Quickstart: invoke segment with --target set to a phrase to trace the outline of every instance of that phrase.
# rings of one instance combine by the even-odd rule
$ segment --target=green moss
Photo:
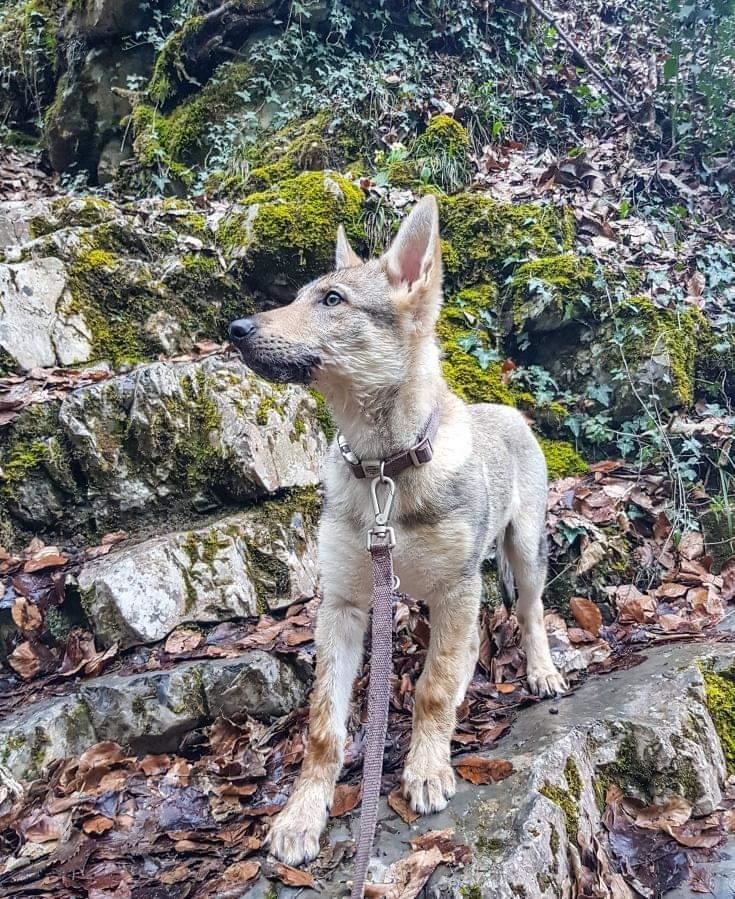
[[[151,79],[148,88],[149,95],[157,104],[163,104],[174,94],[178,86],[182,83],[191,82],[186,73],[182,51],[187,38],[194,38],[202,26],[203,16],[192,16],[177,30],[171,34],[157,54]]]
[[[326,401],[322,394],[313,389],[309,389],[309,392],[315,401],[317,407],[315,416],[319,426],[329,441],[335,436],[337,429],[335,424],[332,418],[330,410]]]
[[[471,884],[469,885],[462,885],[460,888],[460,895],[461,899],[482,899],[482,891],[480,885],[476,884]]]
[[[633,372],[644,367],[649,360],[660,360],[669,365],[671,375],[672,399],[674,403],[687,406],[693,402],[695,368],[700,342],[708,332],[708,326],[701,312],[693,307],[685,312],[658,308],[647,297],[634,297],[629,300],[629,308],[634,313],[627,322],[627,335],[623,344],[623,349],[628,365]]]
[[[1,491],[6,494],[12,494],[14,487],[18,484],[25,481],[33,471],[43,464],[48,458],[49,453],[47,443],[41,440],[34,440],[30,442],[17,441],[11,443],[9,451],[2,464]]]
[[[518,266],[513,275],[510,290],[513,323],[518,329],[530,322],[531,327],[545,322],[557,325],[564,321],[572,319],[586,308],[585,297],[592,292],[595,267],[592,260],[567,253],[530,260]]]
[[[396,160],[389,163],[386,170],[387,177],[391,186],[396,187],[412,187],[418,179],[418,172],[416,166],[408,160]]]
[[[281,416],[283,416],[284,410],[282,403],[278,401],[277,394],[277,388],[274,386],[271,392],[263,394],[257,407],[255,417],[256,423],[260,426],[264,426],[268,424],[269,414],[271,411],[275,411]]]
[[[89,708],[85,700],[79,699],[72,709],[65,714],[64,719],[64,725],[66,737],[72,745],[77,744],[82,740],[89,735],[91,728],[91,721]]]
[[[35,216],[29,221],[29,228],[31,235],[34,239],[51,233],[61,228],[74,227],[91,227],[108,222],[115,217],[115,208],[111,203],[101,198],[89,197],[60,198],[52,202],[49,212],[43,215]]]
[[[461,344],[470,341],[476,342],[481,346],[488,341],[487,332],[481,328],[485,317],[497,310],[497,292],[493,284],[486,284],[463,290],[450,302],[446,303],[442,308],[436,330],[444,353],[443,372],[449,386],[464,400],[471,403],[487,402],[514,405],[513,393],[504,382],[500,363],[490,363],[484,368],[476,357],[465,349]]]
[[[26,739],[25,735],[19,733],[17,734],[13,734],[4,739],[0,753],[0,762],[3,764],[7,764],[11,753],[21,749],[26,743]]]
[[[718,672],[704,668],[702,672],[705,688],[706,704],[714,724],[724,754],[729,775],[735,774],[735,667]]]
[[[588,465],[568,442],[539,437],[538,440],[546,460],[549,479],[553,481],[565,477],[585,473],[588,469]]]
[[[623,736],[615,762],[601,767],[600,777],[606,787],[611,783],[620,787],[626,794],[633,795],[647,802],[661,801],[671,795],[683,796],[693,803],[697,801],[701,791],[699,778],[690,761],[677,757],[666,771],[658,771],[655,747],[650,747],[640,753],[633,730],[628,730]]]
[[[420,178],[425,182],[432,183],[450,193],[457,191],[466,185],[471,177],[468,157],[469,141],[466,129],[450,115],[439,114],[433,117],[425,130],[416,140],[410,152],[410,157]]]
[[[570,791],[565,790],[555,785],[546,782],[540,790],[541,795],[548,799],[559,807],[564,814],[566,825],[567,836],[570,841],[576,842],[579,828],[579,813],[577,805],[573,796]]]
[[[359,223],[363,199],[361,190],[341,176],[319,172],[305,172],[273,189],[248,196],[243,203],[257,207],[254,216],[251,210],[228,217],[219,225],[218,240],[227,252],[245,252],[246,264],[261,280],[268,281],[277,274],[288,273],[299,281],[327,270],[332,264],[337,223],[343,223],[350,237],[359,239],[363,236]]]
[[[548,256],[559,252],[564,246],[564,217],[551,208],[530,204],[511,204],[501,203],[479,194],[466,193],[440,199],[440,215],[444,239],[449,246],[443,255],[448,282],[455,287],[492,282],[502,285],[515,265],[532,257]]]

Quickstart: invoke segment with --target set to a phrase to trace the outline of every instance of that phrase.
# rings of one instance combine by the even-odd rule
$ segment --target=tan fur
[[[442,269],[436,202],[430,196],[419,203],[403,225],[389,251],[379,260],[361,263],[340,229],[337,244],[337,270],[305,287],[290,306],[255,316],[258,332],[240,347],[246,361],[263,366],[280,354],[291,360],[320,360],[308,369],[311,381],[326,395],[340,428],[355,453],[362,459],[380,459],[413,445],[436,404],[441,414],[431,463],[399,474],[392,521],[396,533],[395,568],[406,593],[423,598],[430,608],[431,638],[425,668],[417,684],[412,740],[403,775],[403,790],[414,809],[425,814],[444,808],[456,789],[449,748],[457,711],[474,671],[479,649],[477,618],[481,592],[480,565],[495,543],[515,575],[530,689],[545,696],[566,686],[553,665],[543,624],[541,597],[545,575],[544,517],[547,475],[543,456],[522,415],[510,408],[486,405],[469,407],[450,392],[441,374],[440,354],[434,331],[441,303]],[[311,735],[300,777],[285,808],[274,821],[269,835],[272,854],[293,865],[315,857],[342,761],[352,685],[360,665],[371,600],[370,558],[365,548],[365,533],[373,523],[368,481],[355,480],[333,444],[325,463],[326,506],[320,526],[319,551],[323,593],[316,633],[317,671],[310,716]],[[339,290],[345,302],[328,309],[324,300],[329,290]]]

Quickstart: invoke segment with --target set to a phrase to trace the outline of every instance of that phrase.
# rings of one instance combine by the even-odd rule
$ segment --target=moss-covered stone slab
[[[84,317],[77,311],[68,287],[68,278],[65,266],[59,259],[49,257],[8,265],[0,264],[0,349],[21,369],[79,364],[87,361],[92,353],[92,334]]]
[[[36,702],[7,717],[0,725],[0,764],[21,783],[33,780],[54,760],[78,756],[97,742],[112,740],[136,753],[176,751],[183,735],[211,721],[218,714],[246,714],[264,720],[284,714],[303,704],[308,684],[287,661],[260,650],[255,650],[227,660],[201,660],[183,663],[171,669],[124,676],[112,674],[79,683],[73,693],[64,697]]]
[[[183,622],[214,622],[257,615],[260,611],[282,607],[302,598],[313,597],[317,586],[317,571],[314,518],[316,507],[314,494],[306,492],[283,501],[272,501],[250,511],[228,516],[202,529],[178,532],[156,537],[88,563],[77,578],[83,607],[98,639],[106,646],[116,643],[123,648],[161,640]]]
[[[326,447],[316,400],[300,387],[271,385],[254,375],[239,361],[213,357],[201,362],[168,364],[155,363],[75,391],[62,401],[27,410],[13,423],[0,450],[0,514],[13,529],[60,533],[97,532],[135,522],[138,526],[174,512],[187,517],[236,502],[249,502],[280,490],[315,486],[319,479],[319,460]]]
[[[345,178],[335,173],[317,171],[303,173],[263,192],[251,194],[242,201],[243,208],[224,218],[218,227],[217,238],[224,251],[241,260],[253,282],[262,289],[272,293],[285,290],[293,290],[311,278],[332,269],[337,226],[342,223],[351,239],[359,241],[364,237],[360,220],[363,198],[361,189]]]

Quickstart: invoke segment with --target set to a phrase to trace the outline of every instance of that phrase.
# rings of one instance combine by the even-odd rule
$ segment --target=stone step
[[[405,825],[382,799],[371,869],[373,880],[381,881],[388,865],[410,853],[409,841],[428,831],[453,828],[456,838],[473,848],[474,861],[461,871],[438,867],[422,894],[431,899],[569,899],[575,896],[573,869],[581,850],[601,828],[601,807],[607,783],[616,783],[629,795],[657,804],[673,796],[683,796],[694,804],[694,815],[705,815],[721,801],[726,769],[722,749],[705,697],[702,667],[731,670],[735,664],[735,647],[725,644],[690,644],[658,648],[638,667],[587,680],[574,694],[556,703],[545,701],[520,712],[509,735],[486,757],[512,760],[515,771],[508,779],[488,786],[475,786],[459,778],[457,793],[445,811]],[[352,870],[350,862],[340,866],[320,891],[279,888],[280,899],[348,896]],[[358,814],[332,821],[329,831],[330,842],[357,838]],[[270,882],[262,877],[248,895],[262,899],[269,895]]]
[[[30,407],[14,422],[0,452],[0,519],[6,518],[6,528],[70,534],[116,529],[177,512],[188,517],[234,503],[247,503],[290,488],[313,487],[319,482],[319,459],[327,446],[315,399],[302,387],[272,385],[255,376],[239,360],[211,357],[201,361],[143,365],[125,374],[75,390],[61,401]]]
[[[120,549],[84,565],[77,579],[83,608],[99,641],[105,648],[116,642],[120,649],[164,639],[175,627],[186,622],[216,622],[253,616],[285,607],[300,599],[314,597],[317,588],[316,533],[316,507],[314,494],[301,492],[280,501],[269,501],[253,509],[222,518],[201,529],[175,532]]]
[[[588,679],[575,693],[555,703],[541,702],[520,712],[508,737],[486,757],[511,760],[515,771],[505,781],[480,787],[458,779],[458,792],[444,812],[405,825],[382,800],[371,872],[374,880],[382,880],[388,866],[409,853],[409,841],[428,831],[452,827],[457,838],[471,847],[474,859],[463,869],[438,868],[427,883],[425,895],[431,899],[571,899],[575,894],[574,873],[582,850],[601,829],[601,812],[607,785],[613,784],[646,803],[661,803],[676,795],[691,802],[694,815],[706,815],[720,804],[727,769],[716,724],[734,713],[732,707],[708,707],[704,679],[735,672],[735,646],[726,643],[673,645],[654,649],[639,666]],[[221,715],[245,712],[264,719],[283,714],[305,702],[308,674],[266,652],[252,651],[230,660],[184,662],[173,669],[126,676],[110,675],[78,684],[74,693],[18,712],[0,725],[0,755],[6,774],[26,783],[54,758],[79,754],[98,740],[115,740],[140,752],[173,750],[184,733]],[[349,862],[340,865],[316,891],[278,886],[281,899],[345,896],[353,872]],[[356,837],[359,814],[331,821],[327,837],[332,843]],[[272,896],[272,883],[263,875],[247,895]]]
[[[0,723],[0,763],[19,782],[28,782],[38,776],[43,768],[55,759],[77,756],[97,742],[111,740],[141,753],[175,751],[183,735],[221,715],[248,714],[263,720],[283,715],[304,703],[309,677],[276,655],[260,650],[252,650],[234,658],[185,662],[169,670],[151,671],[133,675],[107,675],[79,683],[73,692],[65,696],[42,701],[15,713]]]

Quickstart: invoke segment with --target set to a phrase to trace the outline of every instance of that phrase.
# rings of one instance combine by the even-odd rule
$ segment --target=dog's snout
[[[229,335],[232,340],[243,340],[253,335],[257,328],[254,318],[250,317],[233,321],[229,327]]]

